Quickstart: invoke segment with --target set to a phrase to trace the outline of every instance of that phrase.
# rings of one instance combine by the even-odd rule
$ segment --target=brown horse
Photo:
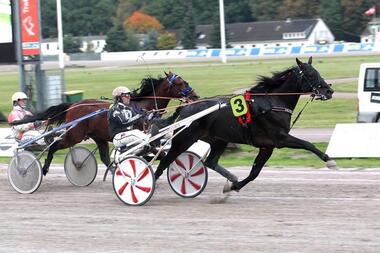
[[[133,91],[130,104],[135,110],[139,110],[143,109],[147,110],[162,109],[166,108],[169,102],[170,98],[179,98],[187,100],[194,100],[199,99],[197,95],[187,82],[177,75],[171,72],[165,73],[166,77],[157,79],[149,77],[142,80],[140,88]],[[109,147],[108,142],[112,141],[108,132],[108,122],[106,113],[104,113],[81,122],[71,130],[64,135],[62,139],[52,144],[49,149],[48,154],[43,167],[43,173],[45,176],[49,169],[54,153],[58,150],[70,147],[88,138],[93,139],[97,145],[102,162],[108,167],[111,163],[109,152]],[[18,121],[17,124],[20,124],[37,120],[48,120],[49,124],[58,123],[69,122],[102,108],[110,108],[110,102],[89,99],[76,103],[65,103],[55,106],[50,107],[45,111],[37,114],[24,120]]]

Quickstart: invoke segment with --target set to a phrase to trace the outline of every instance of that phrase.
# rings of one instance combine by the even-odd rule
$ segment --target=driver
[[[110,109],[108,113],[109,129],[109,133],[113,140],[113,143],[116,148],[120,148],[132,143],[139,144],[150,137],[157,133],[158,133],[158,127],[152,124],[150,132],[150,135],[146,134],[138,129],[133,129],[133,127],[136,123],[143,122],[146,115],[145,111],[142,111],[139,113],[134,110],[129,106],[130,100],[130,96],[131,92],[127,87],[121,86],[113,89],[112,95],[114,102]],[[153,112],[152,114],[148,115],[148,120],[151,120],[155,116]],[[136,153],[140,152],[145,148],[140,148]],[[157,142],[154,142],[153,145],[157,145]]]
[[[15,92],[12,96],[13,109],[12,110],[8,117],[8,122],[11,126],[14,136],[17,142],[25,142],[42,134],[37,130],[43,127],[43,121],[36,121],[32,123],[28,123],[19,125],[12,125],[13,121],[21,120],[27,116],[34,116],[31,112],[26,109],[28,101],[27,95],[23,92]],[[44,145],[45,143],[43,139],[35,141],[39,145]]]

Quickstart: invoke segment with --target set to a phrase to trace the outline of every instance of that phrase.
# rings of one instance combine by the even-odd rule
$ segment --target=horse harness
[[[293,110],[285,107],[274,106],[270,106],[270,109],[268,110],[263,109],[258,111],[260,113],[256,114],[252,113],[252,107],[254,103],[254,99],[252,94],[246,91],[244,95],[244,101],[242,101],[243,95],[235,97],[230,100],[231,106],[232,107],[234,102],[238,101],[242,108],[244,107],[245,110],[241,109],[242,113],[236,113],[233,107],[232,109],[234,113],[235,117],[237,117],[239,124],[245,127],[252,121],[252,117],[255,117],[266,114],[268,111],[281,112],[287,113],[291,115],[293,114]],[[310,100],[305,103],[304,107],[300,111],[292,123],[291,128],[293,127],[308,104],[314,100],[315,96],[319,94],[317,83],[319,83],[319,79],[317,82],[313,83],[308,79],[306,75],[304,75],[303,71],[298,65],[298,70],[297,72],[299,80],[304,79],[308,85],[312,88],[312,95]],[[291,74],[288,73],[287,77]]]
[[[254,98],[253,98],[252,94],[247,91],[246,91],[244,95],[245,96],[241,95],[231,98],[230,102],[234,116],[237,117],[238,123],[244,127],[246,127],[252,122],[252,118],[255,117],[266,114],[268,111],[283,112],[287,113],[291,115],[293,114],[293,110],[283,107],[275,106],[271,106],[267,109],[263,108],[259,108],[256,112],[252,112],[254,111],[252,108],[255,102]]]
[[[178,75],[174,74],[170,77],[168,77],[166,78],[169,84],[169,88],[174,87],[177,92],[183,97],[186,98],[193,90],[193,88],[189,85],[183,90],[180,89],[174,85],[173,85],[175,80],[179,77]]]

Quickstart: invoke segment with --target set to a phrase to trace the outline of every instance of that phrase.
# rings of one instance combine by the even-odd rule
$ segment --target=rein
[[[308,104],[314,100],[314,97],[311,97],[310,100],[306,101],[308,102],[306,103],[305,104],[296,117],[293,121],[291,126],[290,128],[291,130],[301,115],[304,110]]]
[[[287,93],[254,93],[246,92],[248,93],[244,93],[246,94],[254,96],[283,96],[300,95],[310,95],[314,93],[312,92],[303,92]]]
[[[54,116],[47,119],[48,121],[53,119],[59,116],[60,115],[65,113],[75,108],[82,106],[90,106],[94,105],[93,106],[101,104],[109,104],[109,102],[100,102],[96,103],[92,103],[80,104],[72,106],[71,106],[67,109],[55,115]]]

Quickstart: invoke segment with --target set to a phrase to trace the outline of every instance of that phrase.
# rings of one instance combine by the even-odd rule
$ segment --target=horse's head
[[[164,72],[166,76],[166,80],[167,84],[166,89],[167,89],[169,94],[168,95],[175,98],[182,98],[186,100],[191,100],[189,101],[197,100],[199,97],[190,85],[183,79],[178,75],[175,74],[171,72],[168,73]]]
[[[298,73],[301,80],[302,86],[302,91],[307,92],[312,92],[316,99],[325,100],[331,99],[334,91],[331,87],[331,84],[327,84],[324,79],[320,76],[319,72],[312,66],[312,57],[310,57],[307,63],[302,63],[297,57],[296,60],[298,67]]]

